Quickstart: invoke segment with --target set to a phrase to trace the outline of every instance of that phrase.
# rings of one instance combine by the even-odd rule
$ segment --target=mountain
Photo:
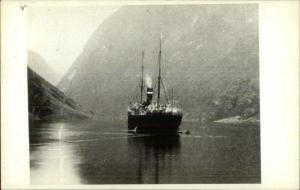
[[[65,94],[44,79],[38,74],[28,67],[27,69],[28,79],[28,91],[29,113],[30,119],[44,119],[48,120],[55,119],[59,119],[82,118],[86,118],[90,117],[90,113],[84,112],[81,107],[78,106],[76,102],[69,98],[64,95]]]
[[[29,49],[27,56],[28,54],[28,66],[34,71],[43,77],[52,84],[55,85],[57,85],[61,77],[53,70],[39,54],[34,51],[30,50]]]
[[[162,65],[164,85],[168,94],[174,89],[174,102],[184,109],[184,119],[198,119],[202,121],[209,121],[237,115],[244,117],[259,117],[259,85],[258,32],[258,5],[227,5],[174,5],[126,6],[122,7],[102,23],[90,38],[79,56],[58,85],[66,94],[81,104],[92,110],[101,118],[127,118],[126,108],[130,101],[134,101],[138,94],[138,88],[142,50],[145,50],[145,72],[153,77],[157,77],[157,62],[160,35],[163,34],[162,47]]]

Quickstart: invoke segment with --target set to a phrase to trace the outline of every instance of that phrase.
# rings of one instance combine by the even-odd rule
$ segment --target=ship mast
[[[160,46],[159,51],[158,62],[159,66],[158,77],[158,88],[157,101],[157,105],[159,105],[160,99],[160,91],[161,75],[161,44],[162,38],[162,34],[161,32],[160,41]]]
[[[174,106],[173,101],[173,87],[172,90],[172,96],[171,107],[173,111],[173,104]]]
[[[141,84],[140,88],[141,94],[140,101],[142,105],[143,101],[143,97],[144,83],[144,66],[143,62],[144,56],[144,51],[142,51],[142,60],[141,65],[142,63],[141,70],[141,74],[142,72],[141,77]]]

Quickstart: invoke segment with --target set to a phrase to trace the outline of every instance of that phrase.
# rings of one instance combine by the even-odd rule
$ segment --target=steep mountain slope
[[[82,109],[71,99],[65,96],[64,93],[52,85],[40,76],[30,68],[28,66],[27,70],[28,76],[28,93],[29,111],[29,115],[31,119],[59,119],[82,118],[87,118],[91,115],[89,113],[81,111]]]
[[[58,87],[75,100],[92,110],[100,117],[115,118],[126,118],[126,105],[136,97],[140,70],[141,52],[145,49],[145,68],[147,73],[153,77],[157,76],[157,58],[160,33],[164,33],[162,46],[163,78],[169,95],[173,87],[175,102],[184,109],[184,119],[200,119],[204,121],[212,120],[231,116],[235,114],[247,117],[259,115],[258,60],[258,38],[257,5],[188,5],[174,6],[126,6],[121,8],[105,21],[95,32],[87,43],[83,51],[59,84]]]
[[[55,85],[58,83],[61,77],[53,70],[39,54],[31,50],[29,50],[27,56],[28,54],[28,66],[34,71],[40,75],[52,84]]]

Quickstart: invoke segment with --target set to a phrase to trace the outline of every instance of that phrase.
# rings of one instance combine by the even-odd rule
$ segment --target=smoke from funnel
[[[153,87],[152,86],[152,78],[147,74],[146,73],[145,78],[146,86],[149,88]]]

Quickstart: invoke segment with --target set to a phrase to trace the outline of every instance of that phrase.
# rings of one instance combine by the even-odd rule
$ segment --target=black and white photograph
[[[258,6],[254,4],[219,4],[203,5],[128,5],[116,7],[28,7],[28,80],[30,152],[30,179],[32,184],[185,184],[210,183],[260,183],[260,124],[258,23]],[[86,41],[80,46],[77,40]],[[77,25],[77,30],[71,25]]]
[[[299,174],[296,163],[299,146],[295,143],[299,137],[299,130],[296,123],[299,119],[299,108],[294,107],[299,101],[299,94],[296,90],[299,67],[296,67],[297,47],[285,44],[299,40],[299,30],[291,18],[296,18],[292,6],[300,3],[291,3],[281,7],[277,4],[254,2],[167,1],[123,1],[57,2],[25,1],[6,4],[8,8],[2,10],[4,16],[19,24],[11,27],[4,18],[3,44],[7,44],[10,40],[14,42],[2,49],[1,88],[1,153],[1,172],[6,189],[25,188],[100,188],[181,188],[250,189],[292,189],[297,186],[296,179]]]

